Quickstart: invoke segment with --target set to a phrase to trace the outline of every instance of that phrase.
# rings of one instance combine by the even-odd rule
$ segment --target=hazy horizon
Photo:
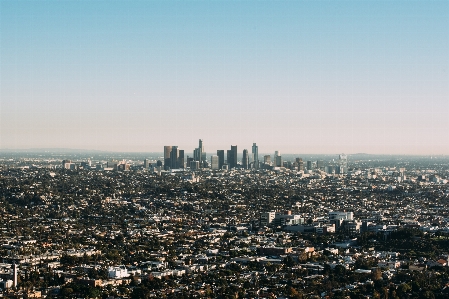
[[[190,153],[198,144],[198,138],[203,139],[206,153],[237,145],[239,153],[257,143],[260,153],[313,153],[317,154],[360,153],[395,155],[449,155],[449,1],[105,1],[0,1],[0,149],[69,148],[118,152],[162,152],[164,145],[176,145]]]

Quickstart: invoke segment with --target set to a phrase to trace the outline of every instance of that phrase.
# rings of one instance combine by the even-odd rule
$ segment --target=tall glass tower
[[[254,164],[254,168],[257,169],[259,168],[259,162],[258,151],[258,147],[255,142],[254,144],[253,142],[252,151],[253,158]]]

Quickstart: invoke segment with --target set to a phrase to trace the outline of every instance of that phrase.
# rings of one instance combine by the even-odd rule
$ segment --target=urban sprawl
[[[237,145],[208,156],[201,139],[191,158],[176,146],[165,146],[162,154],[134,154],[47,152],[0,152],[0,297],[11,298],[366,298],[449,298],[449,186],[449,156],[425,157],[355,155],[299,156],[275,154],[260,155],[256,144],[238,154]]]

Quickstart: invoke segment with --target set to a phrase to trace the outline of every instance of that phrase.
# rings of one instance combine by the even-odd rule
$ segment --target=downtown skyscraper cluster
[[[204,149],[203,140],[199,139],[198,147],[193,150],[193,157],[187,156],[185,159],[184,150],[180,150],[177,146],[164,146],[164,157],[163,166],[165,170],[190,168],[192,170],[196,170],[204,168],[210,168],[215,170],[224,169],[231,169],[239,167],[246,169],[252,168],[259,169],[258,146],[254,143],[253,143],[250,157],[248,149],[243,149],[243,158],[240,165],[238,159],[238,149],[237,145],[231,145],[231,149],[227,150],[225,156],[225,150],[217,150],[216,155],[212,155],[208,161],[207,155]]]

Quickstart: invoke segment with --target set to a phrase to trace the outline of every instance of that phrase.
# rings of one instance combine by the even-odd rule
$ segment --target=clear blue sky
[[[202,137],[208,154],[237,144],[240,151],[257,141],[260,152],[305,153],[449,154],[449,1],[108,1],[0,1],[0,148],[75,148],[126,151],[162,151],[164,145],[176,145],[190,153]]]

